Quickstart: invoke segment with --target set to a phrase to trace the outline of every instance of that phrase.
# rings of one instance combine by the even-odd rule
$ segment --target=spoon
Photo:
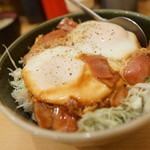
[[[74,4],[85,12],[87,13],[95,19],[95,20],[100,21],[108,22],[113,23],[119,25],[125,29],[132,32],[137,36],[138,40],[140,43],[142,47],[147,47],[147,41],[145,33],[143,31],[139,25],[134,21],[129,18],[125,17],[117,17],[110,19],[106,19],[101,17],[93,11],[81,3],[77,0],[69,0],[70,2]]]

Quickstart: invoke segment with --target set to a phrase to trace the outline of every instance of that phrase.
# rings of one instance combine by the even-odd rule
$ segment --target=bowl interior
[[[19,59],[26,54],[28,50],[33,44],[35,39],[38,35],[47,33],[54,29],[63,17],[61,17],[51,20],[48,21],[40,25],[39,26],[28,33],[22,36],[13,43],[8,49],[14,61],[16,62],[17,66],[19,66],[19,64],[17,63]],[[33,122],[30,117],[30,115],[24,112],[22,108],[17,109],[17,104],[11,96],[12,88],[9,83],[9,80],[11,80],[10,76],[7,74],[9,74],[9,70],[6,68],[9,68],[14,69],[14,68],[7,55],[4,55],[4,56],[1,61],[0,66],[0,100],[3,106],[7,107],[24,119],[29,121],[33,123]],[[150,18],[146,17],[147,16],[140,15],[136,13],[126,11],[114,10],[97,10],[96,12],[101,15],[101,16],[106,18],[110,18],[118,16],[125,16],[130,18],[137,22],[139,24],[146,34],[148,40],[149,39],[150,41]],[[88,20],[91,20],[92,18],[87,15],[83,13],[79,13],[81,14],[75,14],[67,15],[67,17],[71,17],[72,18],[76,21],[78,22],[82,21],[81,22]]]

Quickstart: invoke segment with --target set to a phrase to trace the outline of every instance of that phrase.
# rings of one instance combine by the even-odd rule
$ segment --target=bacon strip
[[[128,89],[127,91],[126,87],[122,86],[118,88],[114,90],[115,91],[111,94],[110,99],[110,105],[114,107],[116,107],[120,105],[124,98],[126,98],[126,97],[128,93]]]
[[[57,38],[61,38],[64,37],[67,33],[63,30],[59,30],[61,29],[50,32],[47,34],[43,36],[43,43],[42,41],[43,45],[45,43],[51,42],[49,41],[53,40]]]
[[[99,55],[94,55],[90,56],[86,55],[83,55],[81,58],[82,60],[88,64],[91,70],[93,75],[98,78],[103,78],[107,79],[105,78],[110,78],[112,77],[112,73],[107,61],[103,56]]]
[[[107,107],[105,108],[115,107],[119,106],[127,96],[128,92],[127,88],[125,86],[121,86],[116,88],[115,88],[111,94],[106,98],[101,101],[100,106],[102,108]]]
[[[101,79],[101,83],[102,82],[108,86],[109,87],[113,88],[118,81],[120,77],[118,73],[116,73],[116,72],[111,74],[114,76],[109,79]]]
[[[62,106],[52,106],[45,103],[37,102],[35,102],[34,105],[34,113],[37,120],[39,126],[43,128],[51,129],[63,132],[73,132],[77,130],[77,121],[75,117],[68,113],[67,109]]]
[[[91,71],[93,75],[94,76],[101,80],[101,82],[102,82],[107,85],[107,86],[112,87],[116,84],[119,79],[119,74],[114,71],[109,65],[107,61],[103,56],[99,55],[94,55],[90,56],[86,55],[82,55],[84,56],[81,56],[81,60],[82,60],[88,64]]]
[[[63,18],[59,24],[58,23],[57,30],[53,31],[50,32],[45,35],[40,35],[40,36],[36,38],[36,42],[35,43],[32,47],[30,51],[24,56],[24,60],[26,61],[35,54],[41,52],[39,51],[43,51],[43,49],[50,48],[58,46],[61,46],[65,44],[65,37],[68,33],[69,32],[75,28],[78,24],[71,19],[67,18],[64,18],[64,20]]]
[[[150,76],[150,57],[146,55],[138,55],[136,56],[135,56],[130,60],[128,64],[124,69],[123,75],[125,80],[130,84],[134,85],[134,84],[138,83],[143,82],[146,80],[146,76],[147,78],[149,74]]]
[[[65,18],[61,20],[61,21],[57,26],[57,30],[51,32],[43,36],[43,43],[46,43],[50,41],[50,40],[54,40],[55,38],[59,38],[64,37],[67,33],[68,32],[69,32],[75,28],[78,24],[77,23],[73,21],[74,20],[69,18]]]
[[[58,29],[62,29],[62,30],[70,32],[72,30],[79,24],[74,21],[72,20],[74,19],[69,18],[65,18],[61,20],[61,21],[57,26]]]
[[[45,128],[51,128],[53,120],[52,117],[52,110],[50,106],[45,104],[46,103],[35,102],[33,106],[34,108],[34,113],[38,123],[40,127]]]

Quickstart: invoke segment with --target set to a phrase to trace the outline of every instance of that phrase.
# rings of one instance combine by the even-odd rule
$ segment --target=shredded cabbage
[[[81,119],[77,122],[78,126],[78,131],[81,132],[88,132],[106,129],[115,127],[126,122],[128,122],[138,117],[143,113],[145,113],[150,112],[150,98],[149,100],[150,92],[150,83],[146,82],[148,83],[141,83],[137,84],[130,88],[129,92],[127,97],[121,105],[117,107],[105,108],[98,109],[92,112],[89,112],[83,115]],[[32,103],[29,99],[29,94],[21,75],[21,68],[18,68],[14,71],[10,69],[9,68],[10,72],[9,75],[13,77],[13,80],[9,82],[14,89],[12,93],[11,94],[14,99],[18,102],[18,106],[17,108],[23,107],[24,111],[32,113],[33,111]]]
[[[25,112],[32,112],[32,104],[30,100],[29,101],[29,96],[28,91],[25,85],[24,81],[21,76],[21,68],[16,69],[15,71],[13,71],[9,69],[11,72],[8,74],[13,77],[13,80],[11,81],[10,82],[11,85],[14,89],[11,94],[13,98],[14,98],[17,103],[18,101],[18,106],[17,108],[23,107],[23,108]]]
[[[92,112],[89,112],[83,115],[81,119],[77,122],[78,126],[78,131],[81,132],[88,132],[106,129],[115,127],[126,122],[128,122],[138,117],[143,113],[145,113],[150,112],[150,98],[149,100],[150,92],[150,83],[139,83],[130,88],[129,92],[127,97],[121,105],[117,107],[105,108],[98,109]],[[18,68],[14,71],[10,69],[9,68],[10,72],[9,75],[13,77],[13,80],[9,82],[14,89],[12,93],[11,94],[14,99],[18,102],[18,106],[17,108],[23,107],[24,111],[32,113],[33,111],[32,103],[29,99],[29,94],[21,75],[21,68]]]
[[[150,76],[149,76],[146,83],[141,83],[137,84],[131,88],[130,89],[127,97],[121,105],[117,107],[105,108],[98,109],[92,112],[89,112],[83,115],[81,119],[77,122],[78,124],[78,131],[83,132],[88,132],[106,129],[115,127],[126,122],[128,122],[138,117],[143,113],[145,113],[150,112],[150,97],[149,99],[150,93]],[[14,71],[10,69],[9,68],[10,72],[9,75],[13,77],[13,80],[9,82],[14,89],[11,94],[14,99],[18,102],[18,106],[17,108],[23,107],[24,111],[27,112],[33,113],[33,108],[32,103],[29,98],[29,94],[21,75],[21,71],[22,69],[17,67],[10,54],[6,47],[4,46],[6,50],[4,54],[2,56],[0,60],[1,61],[3,57],[7,54],[14,67],[16,70]],[[32,119],[35,120],[35,118],[33,114],[32,115]],[[23,60],[21,60],[20,63],[24,64]]]
[[[150,98],[149,100],[150,92],[150,83],[139,83],[141,84],[137,84],[129,90],[127,98],[124,101],[121,105],[117,107],[105,108],[98,109],[92,112],[89,112],[83,115],[81,119],[78,122],[78,131],[83,132],[88,132],[106,129],[115,127],[126,122],[128,122],[138,117],[143,113],[150,112]]]

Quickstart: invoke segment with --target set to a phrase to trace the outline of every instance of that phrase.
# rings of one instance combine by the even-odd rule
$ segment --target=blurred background
[[[65,14],[77,12],[82,11],[76,7],[67,0],[0,0],[0,52],[1,54],[4,50],[3,44],[7,46],[8,47],[16,38],[25,33],[39,24],[45,21]],[[150,0],[78,0],[87,6],[92,9],[118,9],[134,11],[145,15],[150,16]]]

